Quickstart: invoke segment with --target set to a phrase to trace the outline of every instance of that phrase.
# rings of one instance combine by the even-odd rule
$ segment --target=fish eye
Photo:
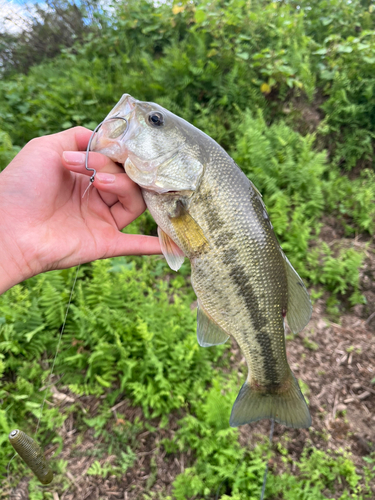
[[[164,116],[159,112],[151,112],[148,116],[148,120],[151,125],[157,127],[163,126],[164,124]]]

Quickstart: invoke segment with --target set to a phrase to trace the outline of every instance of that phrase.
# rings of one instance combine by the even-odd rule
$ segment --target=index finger
[[[92,134],[92,131],[84,127],[78,126],[50,136],[48,137],[58,139],[59,144],[63,151],[75,151],[73,150],[82,151],[86,151],[88,143]]]

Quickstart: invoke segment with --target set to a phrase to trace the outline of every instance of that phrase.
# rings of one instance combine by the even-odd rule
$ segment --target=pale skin
[[[124,234],[120,232],[146,209],[139,187],[131,181],[122,168],[103,155],[96,153],[89,153],[89,167],[97,169],[97,173],[93,185],[82,199],[83,194],[89,183],[90,172],[85,169],[85,151],[92,131],[81,127],[77,127],[60,133],[35,139],[27,144],[0,175],[0,294],[22,281],[33,276],[50,270],[68,268],[94,260],[124,255],[148,255],[161,253],[159,242],[156,237]]]

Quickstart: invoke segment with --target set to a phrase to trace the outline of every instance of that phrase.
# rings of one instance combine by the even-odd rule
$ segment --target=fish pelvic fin
[[[274,419],[275,421],[288,427],[297,428],[308,428],[311,424],[311,417],[308,408],[297,381],[291,371],[290,376],[285,383],[284,388],[274,392],[270,392],[260,391],[252,387],[248,380],[244,383],[233,406],[230,419],[230,426],[235,427],[263,419]]]
[[[159,240],[162,252],[169,266],[172,270],[176,271],[180,268],[184,261],[185,257],[184,253],[182,251],[164,231],[158,226],[158,232]]]
[[[286,318],[289,326],[292,332],[295,333],[302,331],[309,321],[312,314],[312,307],[309,294],[303,282],[283,252],[282,254],[286,262],[286,266],[288,290],[288,301]]]
[[[197,338],[198,342],[201,347],[208,347],[225,343],[229,338],[228,334],[213,321],[206,312],[198,301],[197,322]]]

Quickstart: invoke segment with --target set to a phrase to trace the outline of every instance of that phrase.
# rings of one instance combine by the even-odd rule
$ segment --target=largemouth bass
[[[125,94],[108,116],[112,121],[104,122],[93,142],[93,149],[122,164],[130,178],[141,187],[145,202],[157,224],[162,251],[172,270],[178,270],[186,256],[191,262],[193,287],[198,299],[197,334],[199,344],[205,347],[225,343],[231,334],[239,345],[248,365],[248,375],[233,406],[229,424],[233,427],[267,418],[290,427],[305,428],[311,425],[311,417],[298,383],[287,362],[284,327],[285,317],[293,333],[301,331],[310,319],[312,309],[308,293],[302,281],[285,256],[276,238],[260,193],[225,151],[210,137],[184,120],[155,103],[141,102]],[[126,120],[112,120],[115,116]]]

